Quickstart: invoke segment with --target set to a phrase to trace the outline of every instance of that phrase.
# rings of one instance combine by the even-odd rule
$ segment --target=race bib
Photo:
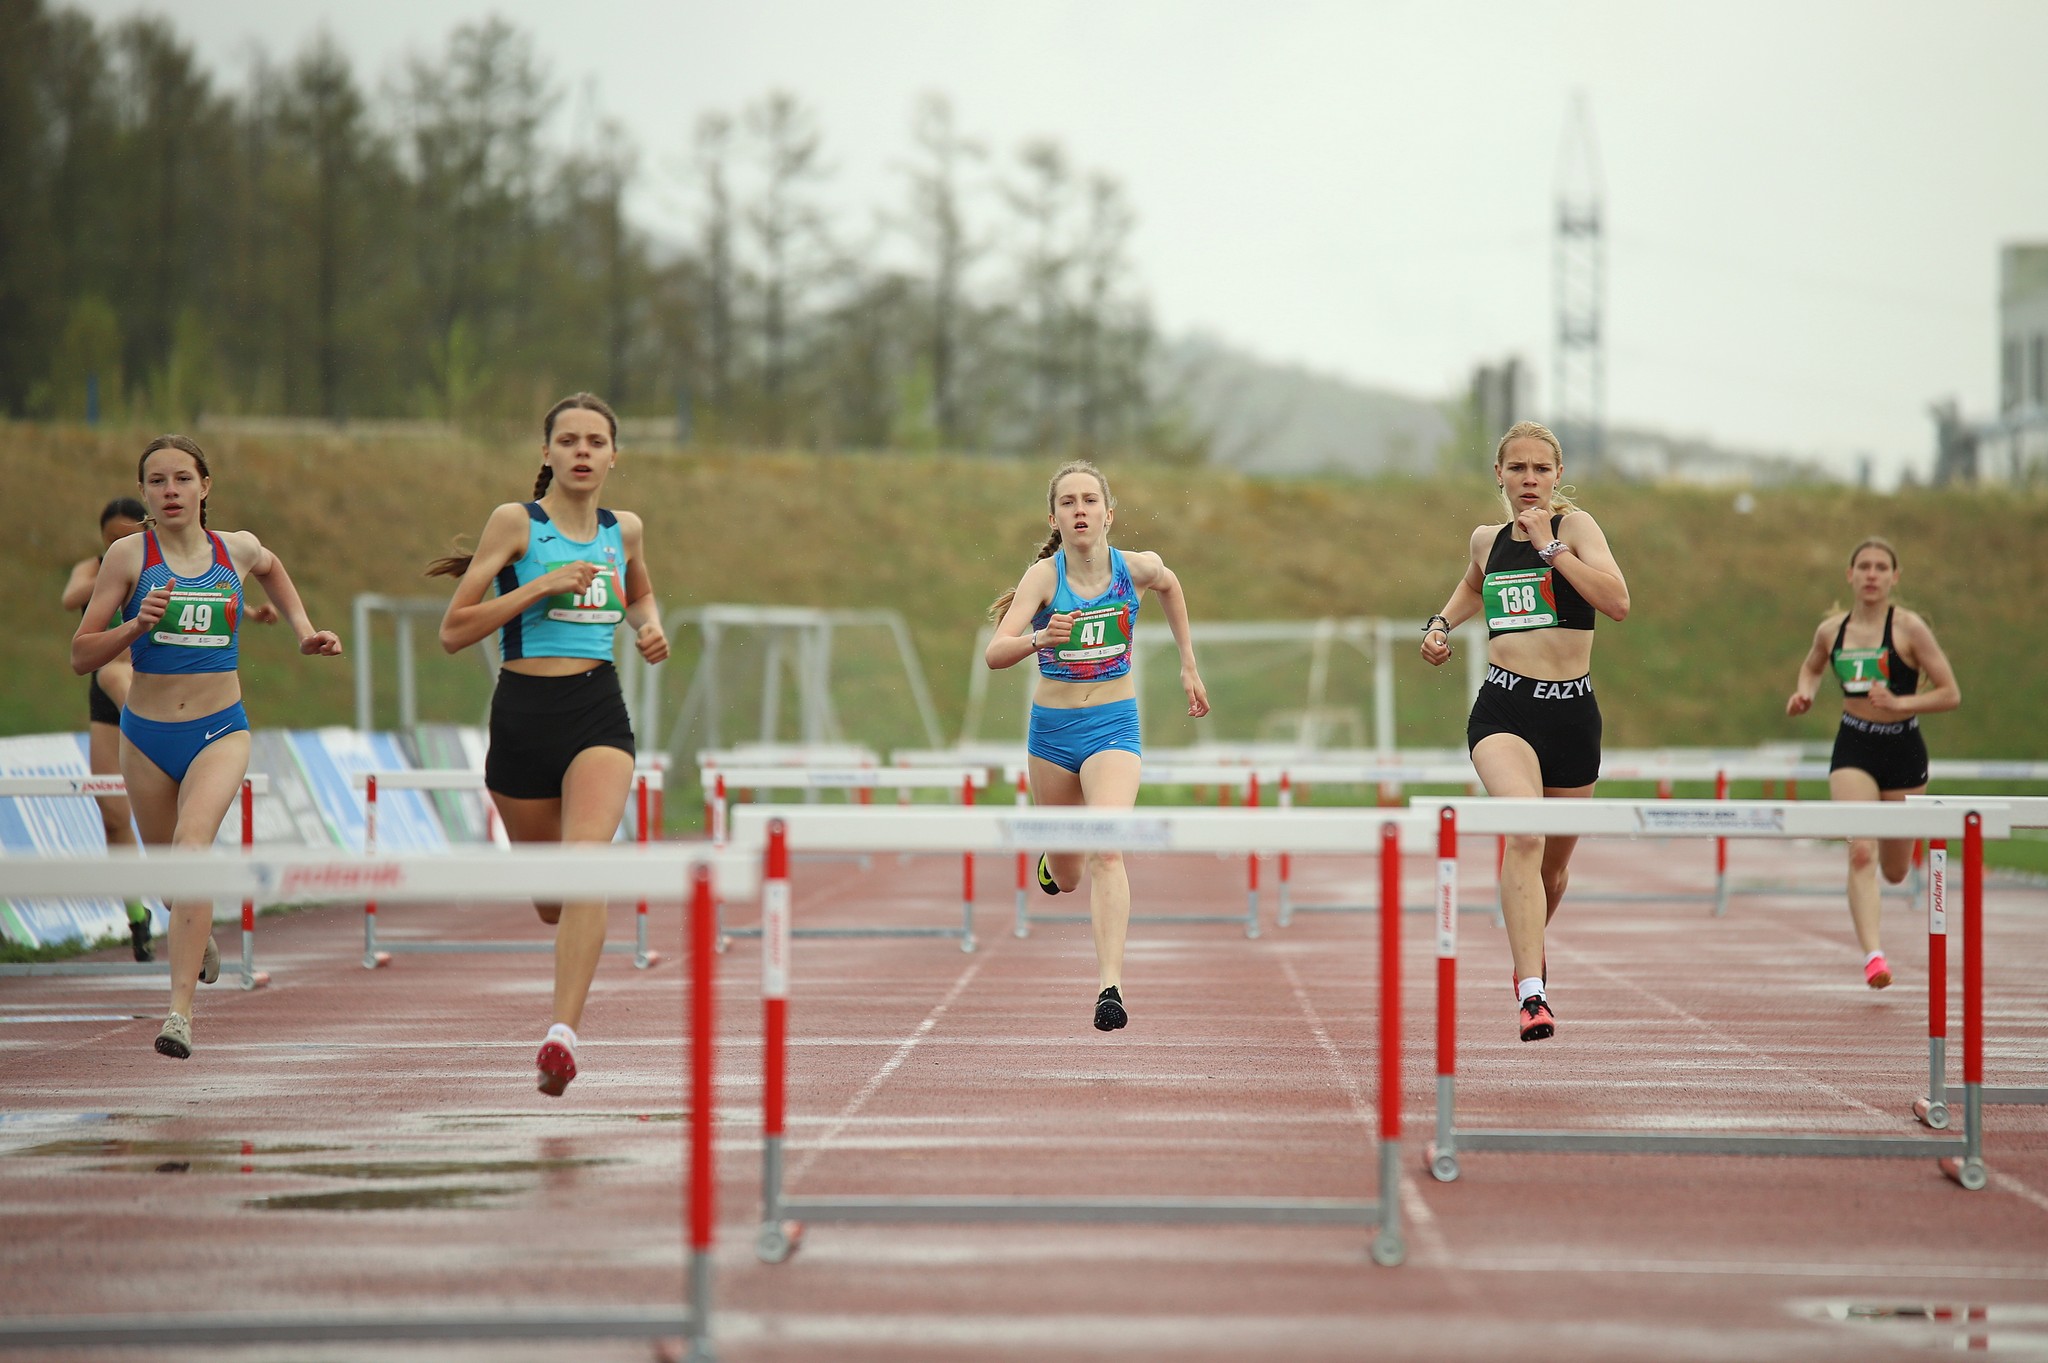
[[[1489,631],[1500,632],[1557,626],[1558,620],[1550,567],[1496,572],[1484,576],[1482,590],[1483,609]]]
[[[165,612],[151,633],[152,643],[169,646],[213,649],[226,648],[233,643],[237,617],[237,596],[232,589],[180,587],[173,585]]]
[[[1068,641],[1054,649],[1056,658],[1063,663],[1093,662],[1119,657],[1128,652],[1129,646],[1125,607],[1109,606],[1074,612],[1072,632]]]
[[[1853,695],[1867,694],[1876,681],[1889,679],[1889,651],[1881,647],[1873,649],[1840,649],[1833,654],[1833,667],[1844,692]]]
[[[625,615],[624,593],[616,573],[609,566],[599,565],[598,572],[583,593],[558,593],[546,599],[545,614],[547,619],[567,623],[615,626],[623,622]],[[567,566],[576,559],[541,564],[544,573]]]

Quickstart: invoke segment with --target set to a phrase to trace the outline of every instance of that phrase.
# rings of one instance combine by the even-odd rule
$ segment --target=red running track
[[[741,941],[722,963],[717,1344],[725,1360],[1175,1359],[1903,1359],[1977,1344],[2000,1356],[2048,1357],[2048,1108],[1987,1108],[1988,1189],[1963,1193],[1928,1161],[1467,1154],[1460,1183],[1437,1185],[1420,1168],[1431,1117],[1434,1001],[1427,916],[1406,920],[1406,1266],[1373,1267],[1360,1229],[816,1226],[788,1264],[757,1263],[760,1007],[757,945]],[[131,981],[30,978],[0,985],[0,1315],[679,1306],[682,1288],[679,908],[653,910],[665,962],[647,973],[607,957],[583,1031],[582,1076],[559,1102],[533,1093],[530,1075],[551,988],[545,956],[407,956],[381,972],[360,969],[359,914],[342,907],[261,921],[268,991],[203,990],[190,1063],[151,1051],[162,999]],[[1372,915],[1306,915],[1254,942],[1227,926],[1139,925],[1125,975],[1133,1025],[1111,1036],[1091,1030],[1094,966],[1085,927],[1042,926],[1015,941],[1006,890],[983,901],[979,953],[942,940],[797,940],[792,964],[789,1193],[1371,1197],[1374,1178],[1377,933]],[[1868,990],[1837,898],[1738,899],[1722,920],[1695,904],[1572,904],[1568,896],[1549,946],[1560,1036],[1527,1046],[1514,1041],[1505,942],[1481,913],[1461,930],[1460,1122],[1483,1126],[1914,1133],[1909,1104],[1925,1089],[1925,916],[1888,904],[1885,942],[1900,983]],[[2048,891],[1993,880],[1987,895],[1987,1081],[2048,1084]],[[797,864],[798,925],[955,920],[957,858]],[[645,1344],[79,1350],[49,1358],[647,1360]],[[1574,883],[1600,890],[1702,889],[1702,845],[1584,843]],[[1139,910],[1201,910],[1241,902],[1241,860],[1136,857],[1131,872]],[[382,931],[491,937],[544,932],[525,909],[387,910]],[[1840,848],[1739,844],[1737,875],[1837,880]],[[1295,858],[1296,898],[1365,901],[1376,891],[1370,859]],[[1434,865],[1413,858],[1407,898],[1428,902]],[[1468,898],[1490,882],[1488,856],[1464,865]],[[1008,886],[995,858],[980,883]]]

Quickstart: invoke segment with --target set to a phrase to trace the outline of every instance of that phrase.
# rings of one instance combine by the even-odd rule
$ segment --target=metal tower
[[[1556,325],[1551,423],[1569,463],[1577,462],[1581,468],[1598,469],[1603,464],[1605,376],[1603,337],[1604,279],[1603,192],[1600,179],[1590,112],[1584,94],[1576,95],[1565,127],[1558,164],[1554,262]]]

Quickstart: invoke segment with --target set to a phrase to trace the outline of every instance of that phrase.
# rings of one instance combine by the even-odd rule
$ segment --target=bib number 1
[[[1833,654],[1833,666],[1845,694],[1863,695],[1868,693],[1876,681],[1889,679],[1888,649],[1871,649],[1842,649]]]

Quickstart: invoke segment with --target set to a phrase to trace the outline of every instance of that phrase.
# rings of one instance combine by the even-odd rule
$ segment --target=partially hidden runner
[[[1885,540],[1871,536],[1853,549],[1846,576],[1855,601],[1846,611],[1831,611],[1817,626],[1785,710],[1789,717],[1808,712],[1824,676],[1832,671],[1845,697],[1830,762],[1830,795],[1836,801],[1900,801],[1927,789],[1929,757],[1918,716],[1957,709],[1961,693],[1949,663],[1924,617],[1893,602],[1900,571],[1896,550]],[[1847,898],[1854,931],[1864,955],[1864,980],[1871,989],[1887,988],[1894,976],[1880,944],[1881,894],[1876,880],[1880,869],[1888,883],[1901,883],[1909,872],[1913,839],[1851,839],[1848,853]]]
[[[213,532],[206,525],[206,503],[213,485],[202,448],[182,435],[161,435],[149,443],[137,467],[147,527],[116,542],[106,551],[72,644],[71,665],[80,675],[100,672],[125,653],[134,673],[118,720],[121,736],[119,765],[144,845],[209,849],[246,776],[251,742],[239,677],[239,627],[244,615],[243,576],[254,577],[293,629],[304,656],[340,656],[343,645],[333,632],[315,629],[281,560],[250,531]],[[192,1008],[196,984],[218,979],[221,958],[211,932],[211,900],[178,900],[169,905],[170,1012],[153,1044],[162,1055],[183,1059],[192,1055]]]
[[[1133,808],[1141,779],[1141,742],[1130,646],[1143,590],[1155,593],[1179,650],[1181,682],[1192,718],[1207,716],[1209,704],[1192,647],[1185,597],[1179,580],[1155,552],[1125,553],[1107,544],[1116,504],[1104,474],[1091,463],[1073,460],[1057,469],[1047,489],[1049,535],[1018,585],[991,604],[989,617],[999,622],[985,653],[986,666],[1000,670],[1035,657],[1039,671],[1029,719],[1028,764],[1034,804],[1120,810]],[[1126,1026],[1130,1012],[1122,991],[1122,964],[1130,914],[1130,888],[1121,852],[1041,854],[1037,869],[1038,886],[1048,895],[1074,891],[1085,869],[1091,880],[1090,912],[1099,978],[1092,1025],[1106,1033]]]
[[[1493,470],[1510,519],[1477,527],[1469,539],[1467,569],[1442,609],[1425,627],[1420,656],[1434,666],[1451,657],[1450,630],[1478,614],[1488,627],[1488,671],[1468,720],[1468,749],[1489,796],[1505,798],[1582,798],[1591,796],[1600,768],[1602,721],[1589,671],[1596,611],[1620,622],[1629,613],[1628,587],[1597,522],[1565,495],[1562,447],[1549,429],[1533,421],[1512,426],[1496,445]],[[1518,1035],[1525,1042],[1553,1037],[1557,1022],[1546,993],[1545,930],[1565,894],[1576,838],[1517,835],[1506,838],[1501,875],[1502,910],[1512,957]]]
[[[582,391],[559,401],[544,416],[541,462],[531,502],[501,504],[491,513],[475,553],[436,559],[427,573],[460,578],[440,628],[440,641],[451,654],[499,632],[502,663],[491,705],[485,784],[512,842],[609,845],[618,831],[635,768],[636,742],[613,660],[615,631],[622,622],[634,628],[636,649],[649,664],[662,663],[669,651],[645,558],[642,520],[634,513],[601,507],[597,500],[618,456],[616,416],[600,397]],[[577,1074],[577,1034],[607,933],[607,904],[601,898],[535,903],[542,922],[556,926],[553,1019],[535,1059],[539,1092],[560,1097]]]

